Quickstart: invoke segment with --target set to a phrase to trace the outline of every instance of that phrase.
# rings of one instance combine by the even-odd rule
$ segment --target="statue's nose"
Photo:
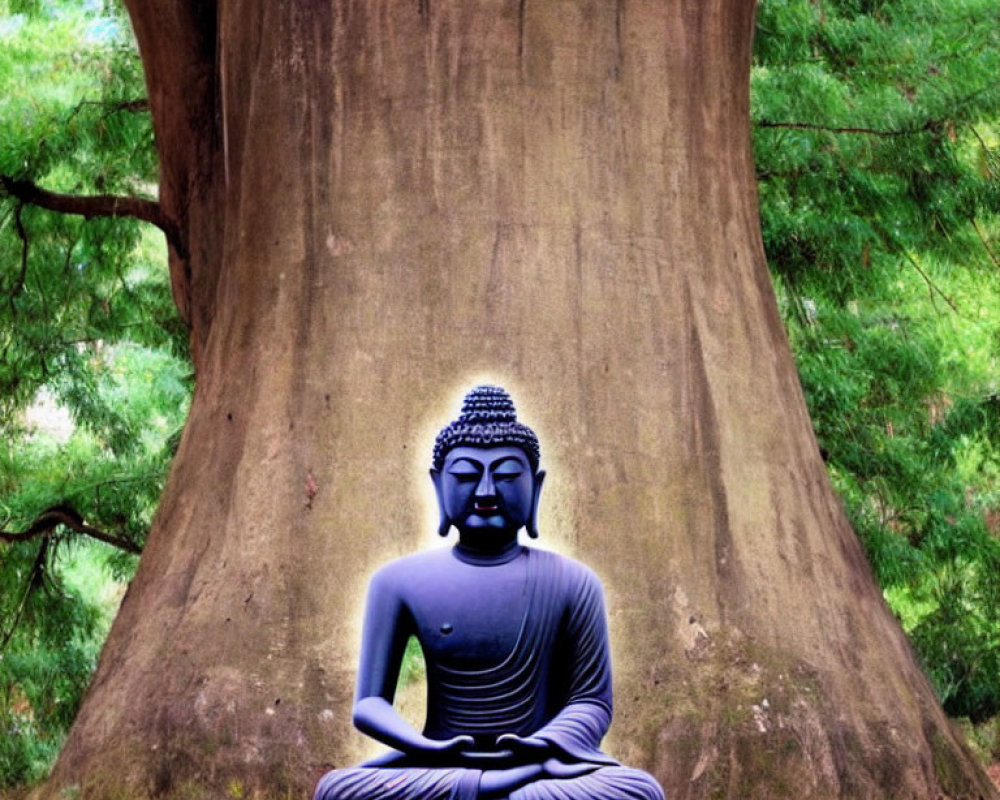
[[[496,493],[494,480],[489,470],[484,470],[483,474],[477,486],[475,496],[478,497],[492,497]]]

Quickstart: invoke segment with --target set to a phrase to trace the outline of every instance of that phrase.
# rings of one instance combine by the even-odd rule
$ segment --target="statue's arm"
[[[568,654],[568,682],[566,703],[548,723],[525,740],[519,749],[533,748],[538,757],[554,755],[564,758],[615,764],[614,760],[600,753],[599,744],[610,725],[612,713],[612,690],[610,652],[603,593],[599,580],[587,569],[575,583],[569,599],[567,620],[561,634],[561,642]],[[507,744],[519,748],[513,737],[503,737]]]
[[[441,741],[429,739],[420,733],[396,711],[392,704],[406,643],[415,630],[412,618],[403,600],[401,588],[390,573],[381,570],[370,581],[363,627],[361,653],[353,715],[354,724],[362,732],[391,747],[408,754],[445,754],[462,749],[473,742],[470,736]]]
[[[394,709],[392,705],[382,697],[372,696],[357,700],[354,707],[353,722],[360,731],[397,750],[411,755],[444,756],[459,753],[472,745],[473,739],[469,736],[459,736],[445,740],[436,740],[428,738],[420,733]]]

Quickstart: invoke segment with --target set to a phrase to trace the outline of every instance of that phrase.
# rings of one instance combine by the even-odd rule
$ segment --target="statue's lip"
[[[476,512],[485,511],[499,511],[499,504],[495,501],[477,501],[474,502],[474,509]]]

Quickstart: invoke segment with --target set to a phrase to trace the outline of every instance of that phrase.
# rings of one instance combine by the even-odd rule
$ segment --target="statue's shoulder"
[[[542,572],[554,577],[557,576],[569,587],[592,586],[601,589],[601,582],[594,571],[589,567],[581,562],[567,556],[552,551],[533,548],[526,548],[529,552],[529,557],[536,560],[537,565]]]
[[[372,576],[371,581],[386,584],[394,584],[407,583],[415,577],[431,573],[444,567],[451,557],[448,548],[435,548],[421,551],[392,560],[378,568]]]

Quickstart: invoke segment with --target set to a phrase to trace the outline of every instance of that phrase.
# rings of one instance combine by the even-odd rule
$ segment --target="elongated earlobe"
[[[440,515],[440,520],[437,532],[439,536],[446,537],[449,533],[452,526],[452,522],[448,516],[445,510],[440,483],[441,477],[440,471],[432,468],[429,473],[435,489]]]
[[[528,520],[525,526],[525,530],[530,538],[535,539],[539,537],[537,522],[538,509],[541,490],[546,473],[540,470],[536,473],[533,487],[531,512]]]

